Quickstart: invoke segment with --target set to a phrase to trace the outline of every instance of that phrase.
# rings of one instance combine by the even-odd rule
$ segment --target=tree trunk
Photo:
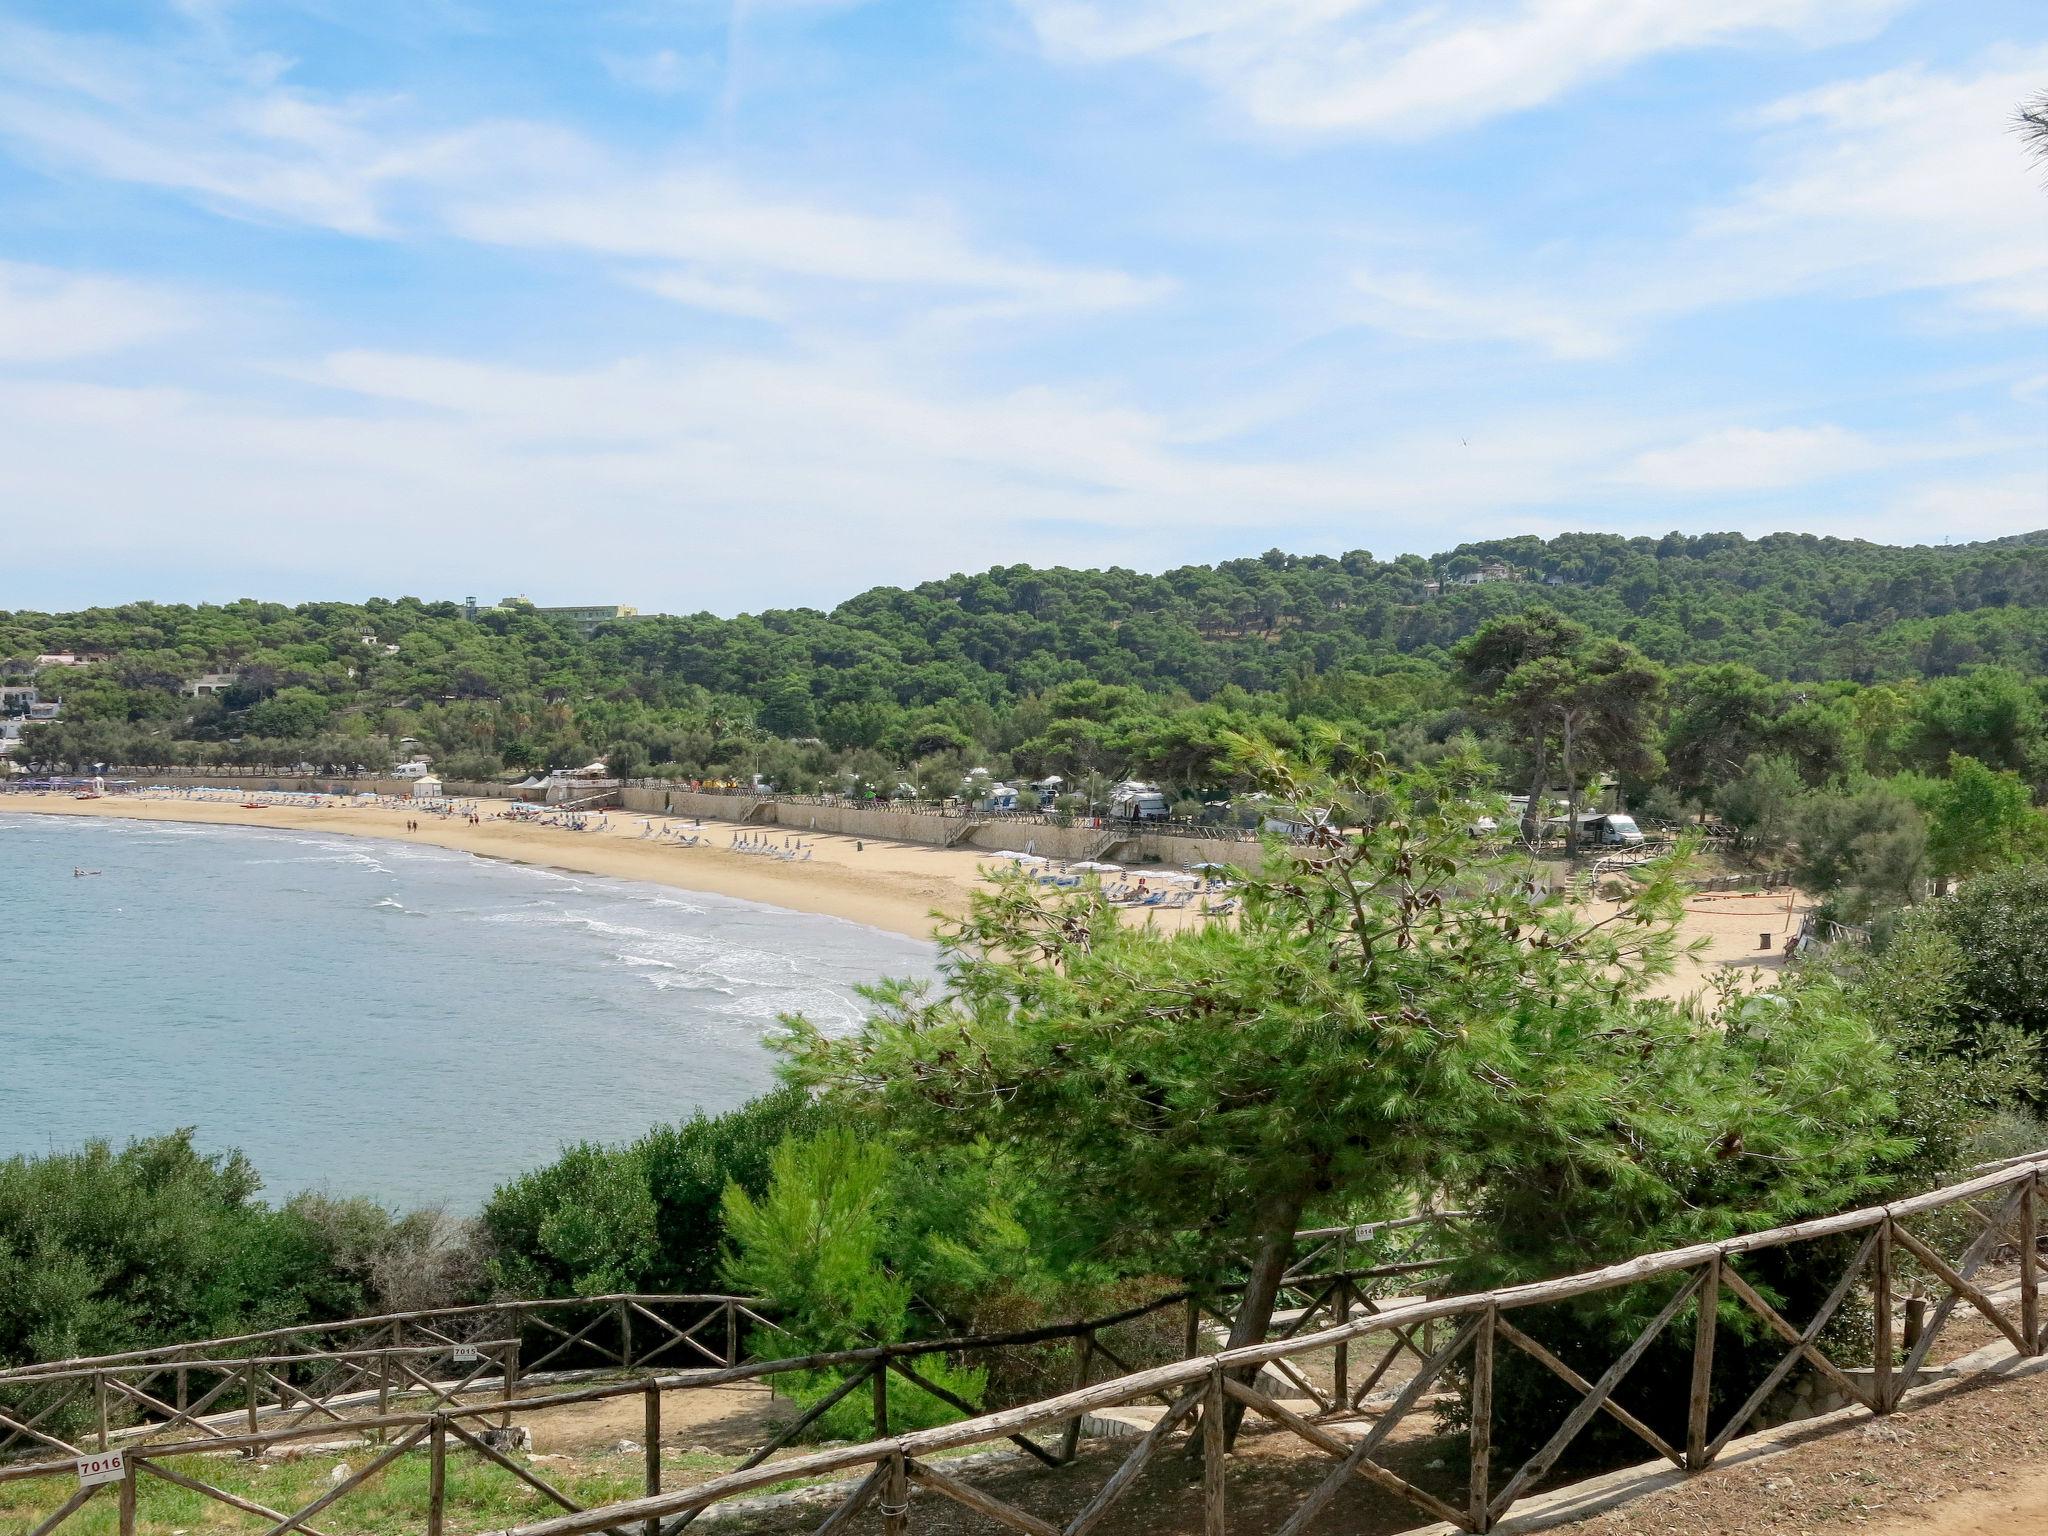
[[[1548,771],[1547,742],[1547,730],[1539,725],[1533,744],[1534,776],[1521,828],[1524,840],[1533,846],[1540,837],[1542,829],[1542,817]]]
[[[1233,1349],[1265,1341],[1287,1268],[1293,1260],[1302,1205],[1299,1198],[1280,1197],[1264,1213],[1264,1230],[1250,1268],[1226,1347]],[[1244,1405],[1232,1398],[1225,1406],[1226,1443],[1233,1443],[1244,1412]],[[1256,1368],[1248,1368],[1234,1374],[1247,1386],[1256,1377]]]
[[[1566,779],[1567,797],[1567,810],[1566,851],[1568,868],[1575,865],[1579,849],[1578,796],[1578,784],[1574,761],[1575,722],[1571,713],[1568,709],[1561,714],[1561,765]]]

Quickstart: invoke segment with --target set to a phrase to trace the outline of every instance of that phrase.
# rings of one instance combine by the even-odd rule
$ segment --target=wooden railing
[[[978,1512],[1002,1527],[1041,1536],[1088,1536],[1130,1495],[1142,1471],[1176,1431],[1200,1437],[1203,1528],[1213,1536],[1227,1529],[1226,1404],[1235,1403],[1331,1457],[1329,1474],[1271,1527],[1277,1536],[1299,1536],[1337,1493],[1361,1479],[1433,1518],[1483,1533],[1544,1479],[1595,1415],[1604,1413],[1681,1470],[1708,1468],[1800,1365],[1824,1376],[1848,1401],[1878,1415],[1890,1412],[1926,1369],[1929,1354],[1959,1303],[1979,1314],[2021,1356],[2043,1352],[2037,1252],[2039,1194],[2048,1154],[1918,1197],[1716,1243],[1657,1253],[1581,1274],[1478,1294],[1417,1301],[1313,1332],[1150,1369],[972,1420],[736,1471],[698,1485],[497,1531],[492,1536],[570,1536],[631,1527],[670,1533],[705,1509],[795,1479],[847,1476],[850,1486],[817,1531],[844,1532],[873,1505],[883,1536],[904,1536],[911,1528],[911,1490]],[[1076,1421],[1082,1415],[1157,1398],[1170,1406],[1084,1508],[1061,1527],[942,1468],[944,1454]],[[1419,1367],[1367,1432],[1351,1443],[1252,1384],[1258,1371],[1378,1336],[1399,1340],[1422,1357]],[[1468,1409],[1466,1492],[1455,1502],[1411,1483],[1373,1457],[1400,1423],[1454,1367],[1465,1377]],[[1650,1321],[1615,1358],[1576,1370],[1512,1320],[1518,1314],[1623,1287],[1654,1286],[1662,1304]],[[1496,1361],[1502,1347],[1522,1351],[1579,1396],[1518,1468],[1494,1466]],[[1811,1318],[1786,1319],[1742,1270],[1743,1261],[1767,1249],[1853,1239],[1852,1255]],[[1616,1399],[1617,1388],[1663,1331],[1690,1318],[1692,1370],[1681,1434],[1668,1438]],[[1712,1411],[1717,1339],[1725,1313],[1746,1313],[1785,1346],[1783,1357],[1718,1423]],[[1867,1379],[1859,1381],[1829,1351],[1822,1337],[1859,1284],[1871,1302]],[[1908,1347],[1898,1337],[1898,1281],[1906,1273],[1945,1293]],[[1973,1279],[1985,1261],[2000,1249],[2014,1253],[2018,1268],[2016,1312],[1999,1306]],[[1974,1232],[1953,1261],[1912,1227],[1930,1218]],[[1413,1343],[1425,1324],[1449,1329],[1449,1340],[1436,1348]]]
[[[129,1443],[116,1482],[87,1483],[88,1456],[0,1467],[0,1485],[33,1478],[70,1487],[29,1536],[50,1536],[103,1492],[117,1502],[121,1536],[133,1536],[138,1480],[156,1478],[267,1521],[271,1536],[311,1532],[322,1513],[417,1450],[428,1459],[421,1518],[428,1536],[446,1536],[448,1472],[456,1456],[494,1465],[564,1512],[491,1536],[674,1536],[708,1509],[784,1485],[823,1481],[834,1502],[818,1532],[910,1532],[913,1491],[1035,1536],[1089,1536],[1137,1494],[1143,1474],[1176,1435],[1200,1448],[1199,1497],[1205,1531],[1225,1531],[1231,1499],[1230,1455],[1262,1437],[1229,1438],[1237,1411],[1328,1456],[1329,1471],[1279,1512],[1263,1505],[1259,1528],[1299,1536],[1340,1492],[1362,1483],[1428,1517],[1484,1533],[1555,1471],[1562,1456],[1600,1414],[1684,1472],[1708,1468],[1799,1369],[1821,1376],[1844,1402],[1884,1415],[1928,1372],[1931,1353],[1959,1309],[1968,1309],[2017,1356],[2039,1356],[2048,1342],[2039,1301],[2039,1210],[2047,1152],[1927,1194],[1728,1240],[1650,1254],[1580,1274],[1481,1293],[1378,1304],[1441,1261],[1409,1260],[1375,1270],[1291,1274],[1281,1335],[1255,1346],[1203,1355],[1207,1316],[1228,1323],[1228,1309],[1185,1295],[1156,1299],[1109,1317],[1030,1330],[727,1364],[513,1395],[508,1371],[463,1385],[406,1378],[403,1368],[453,1339],[324,1351],[330,1368],[394,1386],[350,1414],[309,1402],[237,1425],[209,1421],[196,1402],[158,1422],[156,1434],[195,1429],[193,1439]],[[636,1395],[644,1407],[644,1494],[589,1509],[494,1442],[491,1422]],[[666,1396],[802,1372],[838,1380],[732,1470],[691,1487],[664,1490],[659,1443]],[[965,1413],[973,1408],[918,1368],[922,1359],[1071,1340],[1075,1385],[1059,1395],[933,1428],[889,1434],[891,1378]],[[1060,1525],[1029,1509],[1030,1491],[979,1487],[950,1454],[1005,1443],[1050,1466],[1076,1459],[1087,1416],[1155,1403],[1163,1408],[1084,1507]],[[298,1511],[275,1511],[205,1480],[179,1459],[232,1450],[258,1454],[333,1435],[340,1425],[376,1440],[375,1453]],[[322,1352],[265,1345],[300,1328],[207,1345],[211,1361],[156,1352],[10,1371],[0,1384],[46,1391],[80,1379],[134,1383],[130,1373],[220,1366],[244,1386],[280,1364],[286,1374]],[[1455,1374],[1465,1402],[1462,1492],[1418,1487],[1374,1453]],[[1569,1361],[1544,1343],[1543,1309],[1637,1288],[1649,1321],[1610,1358]],[[1499,1362],[1511,1350],[1570,1389],[1553,1422],[1515,1424],[1514,1442],[1533,1447],[1515,1466],[1500,1460]],[[1810,1316],[1788,1317],[1773,1300],[1757,1256],[1794,1247],[1840,1265]],[[1133,1371],[1104,1334],[1167,1308],[1183,1310],[1183,1359]],[[1692,1367],[1683,1400],[1645,1401],[1623,1392],[1632,1368],[1672,1328]],[[877,1432],[869,1441],[775,1458],[836,1404],[866,1389]],[[550,1321],[563,1351],[591,1344],[629,1354],[603,1326],[666,1298],[599,1297],[581,1330]],[[1771,1368],[1729,1381],[1716,1342],[1735,1326],[1782,1346]],[[348,1325],[453,1327],[452,1317],[505,1313],[479,1307]],[[1997,1294],[1977,1278],[1988,1260],[2009,1255],[2016,1272]],[[736,1324],[745,1302],[725,1296],[687,1299]],[[1346,1362],[1361,1347],[1376,1356],[1375,1370],[1354,1384]],[[1406,1379],[1373,1396],[1399,1357],[1415,1362]],[[692,1330],[668,1321],[659,1348],[674,1349]],[[1365,1415],[1348,1440],[1332,1426]],[[1932,1293],[1903,1306],[1905,1286]],[[1352,1228],[1304,1235],[1331,1241]]]
[[[1035,1328],[759,1360],[741,1360],[744,1324],[772,1338],[777,1326],[743,1297],[623,1295],[440,1309],[292,1328],[0,1371],[0,1431],[0,1450],[32,1444],[47,1459],[0,1467],[0,1483],[70,1478],[96,1455],[122,1452],[121,1532],[132,1532],[134,1480],[143,1473],[273,1522],[273,1533],[317,1530],[306,1522],[423,1443],[432,1462],[424,1524],[439,1534],[446,1512],[446,1462],[450,1454],[474,1454],[570,1512],[580,1508],[568,1495],[507,1455],[486,1431],[556,1411],[631,1396],[644,1401],[643,1466],[648,1492],[659,1491],[662,1402],[670,1394],[836,1372],[840,1379],[741,1461],[740,1472],[761,1467],[848,1397],[865,1392],[878,1436],[888,1435],[891,1380],[969,1416],[977,1409],[917,1367],[929,1356],[971,1360],[1035,1346],[1069,1344],[1081,1388],[1107,1370],[1130,1373],[1114,1331],[1166,1312],[1179,1313],[1176,1348],[1189,1355],[1200,1350],[1209,1324],[1228,1330],[1235,1287],[1204,1297],[1177,1291],[1105,1316]],[[231,1452],[260,1454],[342,1434],[372,1438],[379,1454],[294,1517],[268,1510],[173,1465],[180,1457]],[[1344,1318],[1449,1261],[1413,1259],[1374,1268],[1290,1276],[1282,1293],[1297,1332],[1321,1320]],[[1005,1437],[1045,1465],[1062,1465],[1075,1457],[1083,1418],[1072,1415],[1049,1446],[1022,1434]],[[1340,1370],[1335,1391],[1317,1393],[1319,1411],[1341,1411],[1370,1391],[1379,1373],[1350,1393]],[[34,1530],[48,1536],[93,1498],[95,1488],[81,1487]],[[711,1365],[654,1374],[654,1361],[687,1346]],[[68,1440],[51,1427],[68,1407],[89,1429]],[[1360,1242],[1403,1222],[1339,1230]],[[538,1328],[543,1346],[521,1365],[522,1338]],[[665,1525],[671,1535],[696,1517],[686,1511]]]

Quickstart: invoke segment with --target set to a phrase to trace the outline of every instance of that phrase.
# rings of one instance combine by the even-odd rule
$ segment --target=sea
[[[0,1158],[193,1127],[203,1149],[242,1149],[263,1175],[267,1199],[309,1190],[473,1213],[497,1185],[577,1142],[629,1140],[656,1124],[732,1107],[774,1084],[774,1061],[764,1042],[780,1016],[800,1013],[831,1032],[852,1030],[866,1013],[857,986],[890,977],[932,978],[934,946],[857,923],[657,886],[575,875],[407,843],[306,832],[0,813]]]

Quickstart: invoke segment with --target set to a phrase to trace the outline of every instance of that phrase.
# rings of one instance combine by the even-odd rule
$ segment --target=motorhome
[[[1155,785],[1140,781],[1125,781],[1116,785],[1110,794],[1109,815],[1115,819],[1139,821],[1159,821],[1168,819],[1170,811],[1166,797]]]
[[[1596,843],[1605,846],[1634,846],[1642,844],[1647,840],[1632,816],[1618,812],[1602,815],[1586,823],[1586,829]]]

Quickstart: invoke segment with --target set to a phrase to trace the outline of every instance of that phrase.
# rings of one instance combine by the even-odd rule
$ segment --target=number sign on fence
[[[126,1477],[126,1468],[123,1451],[113,1450],[85,1456],[78,1459],[76,1464],[78,1483],[80,1490],[106,1484],[120,1482]]]

